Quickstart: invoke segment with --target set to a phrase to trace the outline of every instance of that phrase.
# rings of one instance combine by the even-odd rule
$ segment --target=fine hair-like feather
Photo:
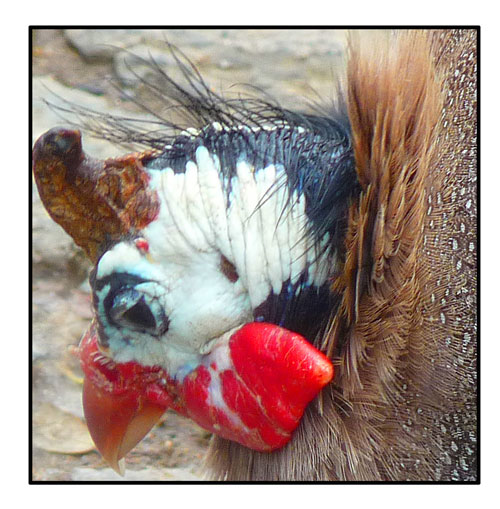
[[[330,287],[333,298],[326,313],[327,327],[310,340],[336,364],[336,378],[308,408],[290,444],[271,454],[254,452],[238,444],[214,436],[207,459],[210,478],[222,480],[365,480],[476,480],[476,341],[476,247],[476,110],[476,32],[472,30],[401,31],[350,36],[345,91],[338,87],[338,101],[318,114],[292,112],[263,94],[229,99],[214,93],[180,51],[169,47],[184,80],[180,85],[153,62],[148,62],[154,73],[141,81],[164,109],[158,111],[141,102],[142,109],[155,117],[148,121],[104,115],[71,105],[61,111],[76,116],[78,125],[97,136],[122,144],[134,144],[153,150],[150,164],[172,163],[172,156],[186,157],[201,139],[209,143],[214,129],[226,135],[211,147],[224,162],[225,171],[231,172],[238,154],[243,150],[255,163],[272,140],[281,148],[269,157],[286,161],[290,189],[313,189],[312,210],[308,211],[318,240],[328,231],[340,252],[340,264]],[[335,173],[329,173],[326,152],[342,147]],[[320,157],[307,169],[305,182],[301,180],[302,160],[309,161],[320,153]],[[300,129],[308,131],[307,137],[299,137]]]

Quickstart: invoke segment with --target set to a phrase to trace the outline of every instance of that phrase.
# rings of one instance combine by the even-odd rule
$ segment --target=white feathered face
[[[124,158],[109,162],[94,161],[83,153],[79,132],[53,129],[37,141],[34,158],[37,178],[53,212],[60,212],[60,199],[49,181],[55,169],[68,177],[66,202],[69,209],[75,196],[82,192],[77,211],[85,210],[92,218],[73,221],[74,213],[62,214],[61,221],[97,260],[91,278],[95,319],[80,343],[80,358],[85,377],[83,399],[86,420],[97,447],[115,469],[119,469],[119,461],[148,431],[168,407],[190,418],[209,431],[253,449],[268,452],[287,444],[307,405],[333,377],[333,364],[312,345],[325,330],[338,302],[330,287],[342,262],[342,238],[348,204],[356,189],[351,146],[344,125],[328,118],[291,115],[290,122],[277,118],[271,126],[237,127],[212,123],[200,131],[183,133],[158,155]],[[113,225],[101,225],[100,218],[115,218]]]
[[[271,164],[258,169],[243,158],[236,163],[234,174],[228,179],[221,170],[219,158],[201,144],[194,152],[194,157],[185,164],[185,171],[179,172],[170,167],[149,170],[151,188],[157,192],[161,203],[159,216],[135,237],[117,243],[100,258],[93,275],[94,304],[99,325],[100,341],[115,362],[135,361],[146,366],[162,366],[174,378],[180,380],[196,367],[224,334],[254,320],[272,322],[286,326],[294,309],[293,302],[302,298],[312,310],[326,306],[325,286],[336,270],[336,252],[327,231],[319,241],[310,227],[306,207],[306,196],[288,185],[288,176],[283,166]]]

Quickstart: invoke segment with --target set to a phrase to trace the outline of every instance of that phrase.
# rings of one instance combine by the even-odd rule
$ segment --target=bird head
[[[356,184],[348,135],[340,123],[316,124],[312,116],[304,127],[282,121],[257,129],[226,127],[214,122],[202,130],[182,133],[160,153],[147,152],[104,161],[93,160],[83,152],[80,131],[56,128],[39,137],[33,151],[33,169],[42,200],[50,215],[71,235],[95,264],[90,277],[94,318],[79,347],[84,376],[83,405],[89,430],[99,451],[116,471],[123,469],[121,459],[141,440],[169,407],[215,434],[260,452],[269,452],[287,445],[307,406],[333,378],[333,364],[315,345],[327,328],[336,297],[330,288],[341,263],[342,254],[338,244],[347,206]],[[324,201],[338,204],[325,210]],[[264,147],[274,145],[275,154]],[[290,152],[291,143],[299,149]]]
[[[474,234],[476,37],[473,30],[405,31],[396,34],[369,35],[364,41],[352,33],[347,54],[345,108],[323,109],[315,115],[297,114],[274,105],[268,98],[226,101],[213,93],[193,66],[172,51],[186,81],[184,88],[153,64],[162,85],[143,80],[154,96],[193,124],[175,126],[160,112],[144,131],[128,120],[77,109],[79,122],[96,135],[120,143],[140,143],[150,150],[103,161],[85,155],[79,130],[53,129],[40,137],[33,149],[33,171],[44,207],[92,260],[91,286],[94,317],[78,351],[85,376],[83,402],[90,433],[103,456],[119,472],[125,457],[169,407],[215,434],[206,460],[219,480],[429,480],[474,478],[470,460],[476,443],[475,388]]]

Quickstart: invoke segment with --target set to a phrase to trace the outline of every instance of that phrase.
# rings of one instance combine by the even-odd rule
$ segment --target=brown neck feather
[[[215,479],[240,480],[470,480],[475,478],[476,246],[476,30],[429,30],[425,31],[400,31],[394,36],[378,33],[365,39],[353,34],[349,42],[347,73],[347,95],[357,170],[363,193],[349,211],[349,225],[345,241],[347,254],[343,273],[332,285],[342,296],[341,304],[321,345],[337,366],[335,380],[308,409],[290,445],[272,454],[257,453],[215,437],[207,460]]]

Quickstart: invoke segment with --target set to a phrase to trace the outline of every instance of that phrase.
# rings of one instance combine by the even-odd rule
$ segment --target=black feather
[[[308,226],[303,235],[312,235],[316,241],[317,256],[321,255],[320,244],[326,249],[331,248],[342,260],[347,211],[350,204],[360,191],[355,169],[349,120],[341,92],[335,105],[322,106],[316,105],[316,114],[295,112],[281,107],[278,102],[263,93],[256,96],[239,96],[233,99],[222,97],[210,89],[192,62],[178,49],[167,43],[168,48],[182,76],[182,84],[176,81],[153,59],[140,61],[149,67],[150,72],[147,77],[137,76],[154,99],[164,109],[159,109],[128,95],[129,99],[137,103],[143,111],[152,117],[148,120],[104,114],[67,103],[67,107],[55,107],[61,111],[76,115],[79,127],[98,137],[117,143],[158,150],[158,154],[147,163],[148,169],[159,170],[169,167],[178,173],[184,172],[188,161],[195,159],[196,149],[203,144],[219,161],[228,199],[231,193],[231,178],[235,175],[237,162],[243,159],[257,171],[271,165],[283,165],[287,179],[276,183],[265,198],[271,197],[273,191],[282,185],[288,186],[289,201],[299,194],[305,195]],[[255,318],[274,322],[302,333],[312,339],[325,324],[325,319],[333,310],[336,297],[331,295],[328,283],[319,288],[306,285],[307,273],[303,273],[294,286],[284,281],[280,295],[272,294],[255,312]],[[314,323],[313,329],[303,330],[302,324]],[[330,242],[325,246],[321,243],[326,233]]]

